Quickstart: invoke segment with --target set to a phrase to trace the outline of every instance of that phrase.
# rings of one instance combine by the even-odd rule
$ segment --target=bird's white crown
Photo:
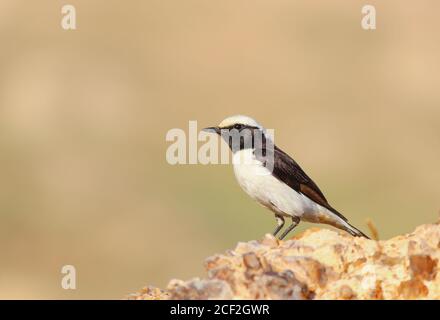
[[[223,128],[228,127],[235,124],[241,124],[256,127],[263,129],[261,125],[255,120],[250,117],[242,115],[235,115],[226,118],[219,124],[219,128]]]

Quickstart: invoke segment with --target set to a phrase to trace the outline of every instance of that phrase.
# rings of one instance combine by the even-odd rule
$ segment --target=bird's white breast
[[[244,149],[234,153],[233,158],[234,173],[239,184],[247,194],[265,206],[280,214],[291,216],[297,216],[306,220],[314,220],[314,214],[322,208],[305,196],[297,192],[281,181],[274,177],[270,171],[258,160],[255,157],[252,149]]]

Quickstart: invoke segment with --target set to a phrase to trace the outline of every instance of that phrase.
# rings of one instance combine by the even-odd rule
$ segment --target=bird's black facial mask
[[[237,124],[230,127],[221,128],[219,133],[228,144],[232,152],[234,153],[238,151],[249,149],[253,150],[253,154],[256,159],[260,160],[267,169],[272,172],[274,163],[273,159],[274,151],[274,145],[271,139],[267,139],[264,131],[257,127],[241,125],[242,124]]]
[[[230,126],[221,128],[219,127],[209,127],[202,130],[206,132],[216,133],[222,137],[224,141],[228,144],[233,153],[242,150],[252,149],[254,158],[260,161],[264,167],[268,168],[268,173],[272,173],[274,168],[274,144],[272,139],[266,137],[265,131],[258,127],[240,124],[236,124]],[[247,160],[252,161],[252,159],[245,159],[245,163]]]
[[[221,137],[227,142],[232,152],[234,153],[237,151],[248,149],[252,149],[256,147],[262,147],[266,140],[263,131],[258,128],[254,127],[250,127],[241,125],[236,125],[226,128],[222,128],[220,132]]]

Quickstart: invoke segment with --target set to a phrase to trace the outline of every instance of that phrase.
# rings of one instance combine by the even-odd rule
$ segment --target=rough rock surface
[[[130,296],[131,299],[440,299],[440,274],[439,270],[440,248],[440,223],[420,225],[414,232],[384,241],[378,241],[352,237],[345,233],[327,229],[310,229],[286,241],[280,241],[267,234],[262,240],[238,243],[235,249],[208,258],[205,263],[208,275],[206,279],[196,278],[188,281],[172,280],[165,291],[148,287],[136,294]]]

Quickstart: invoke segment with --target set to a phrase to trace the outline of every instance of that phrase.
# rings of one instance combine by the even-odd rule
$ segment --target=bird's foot
[[[284,225],[285,221],[283,216],[279,215],[275,215],[275,217],[277,221],[277,226],[272,234],[275,238],[276,236],[280,230],[281,230]]]
[[[279,238],[279,240],[283,240],[287,235],[289,233],[299,224],[300,220],[299,218],[294,216],[294,217],[290,218],[292,219],[292,222],[286,229]]]

